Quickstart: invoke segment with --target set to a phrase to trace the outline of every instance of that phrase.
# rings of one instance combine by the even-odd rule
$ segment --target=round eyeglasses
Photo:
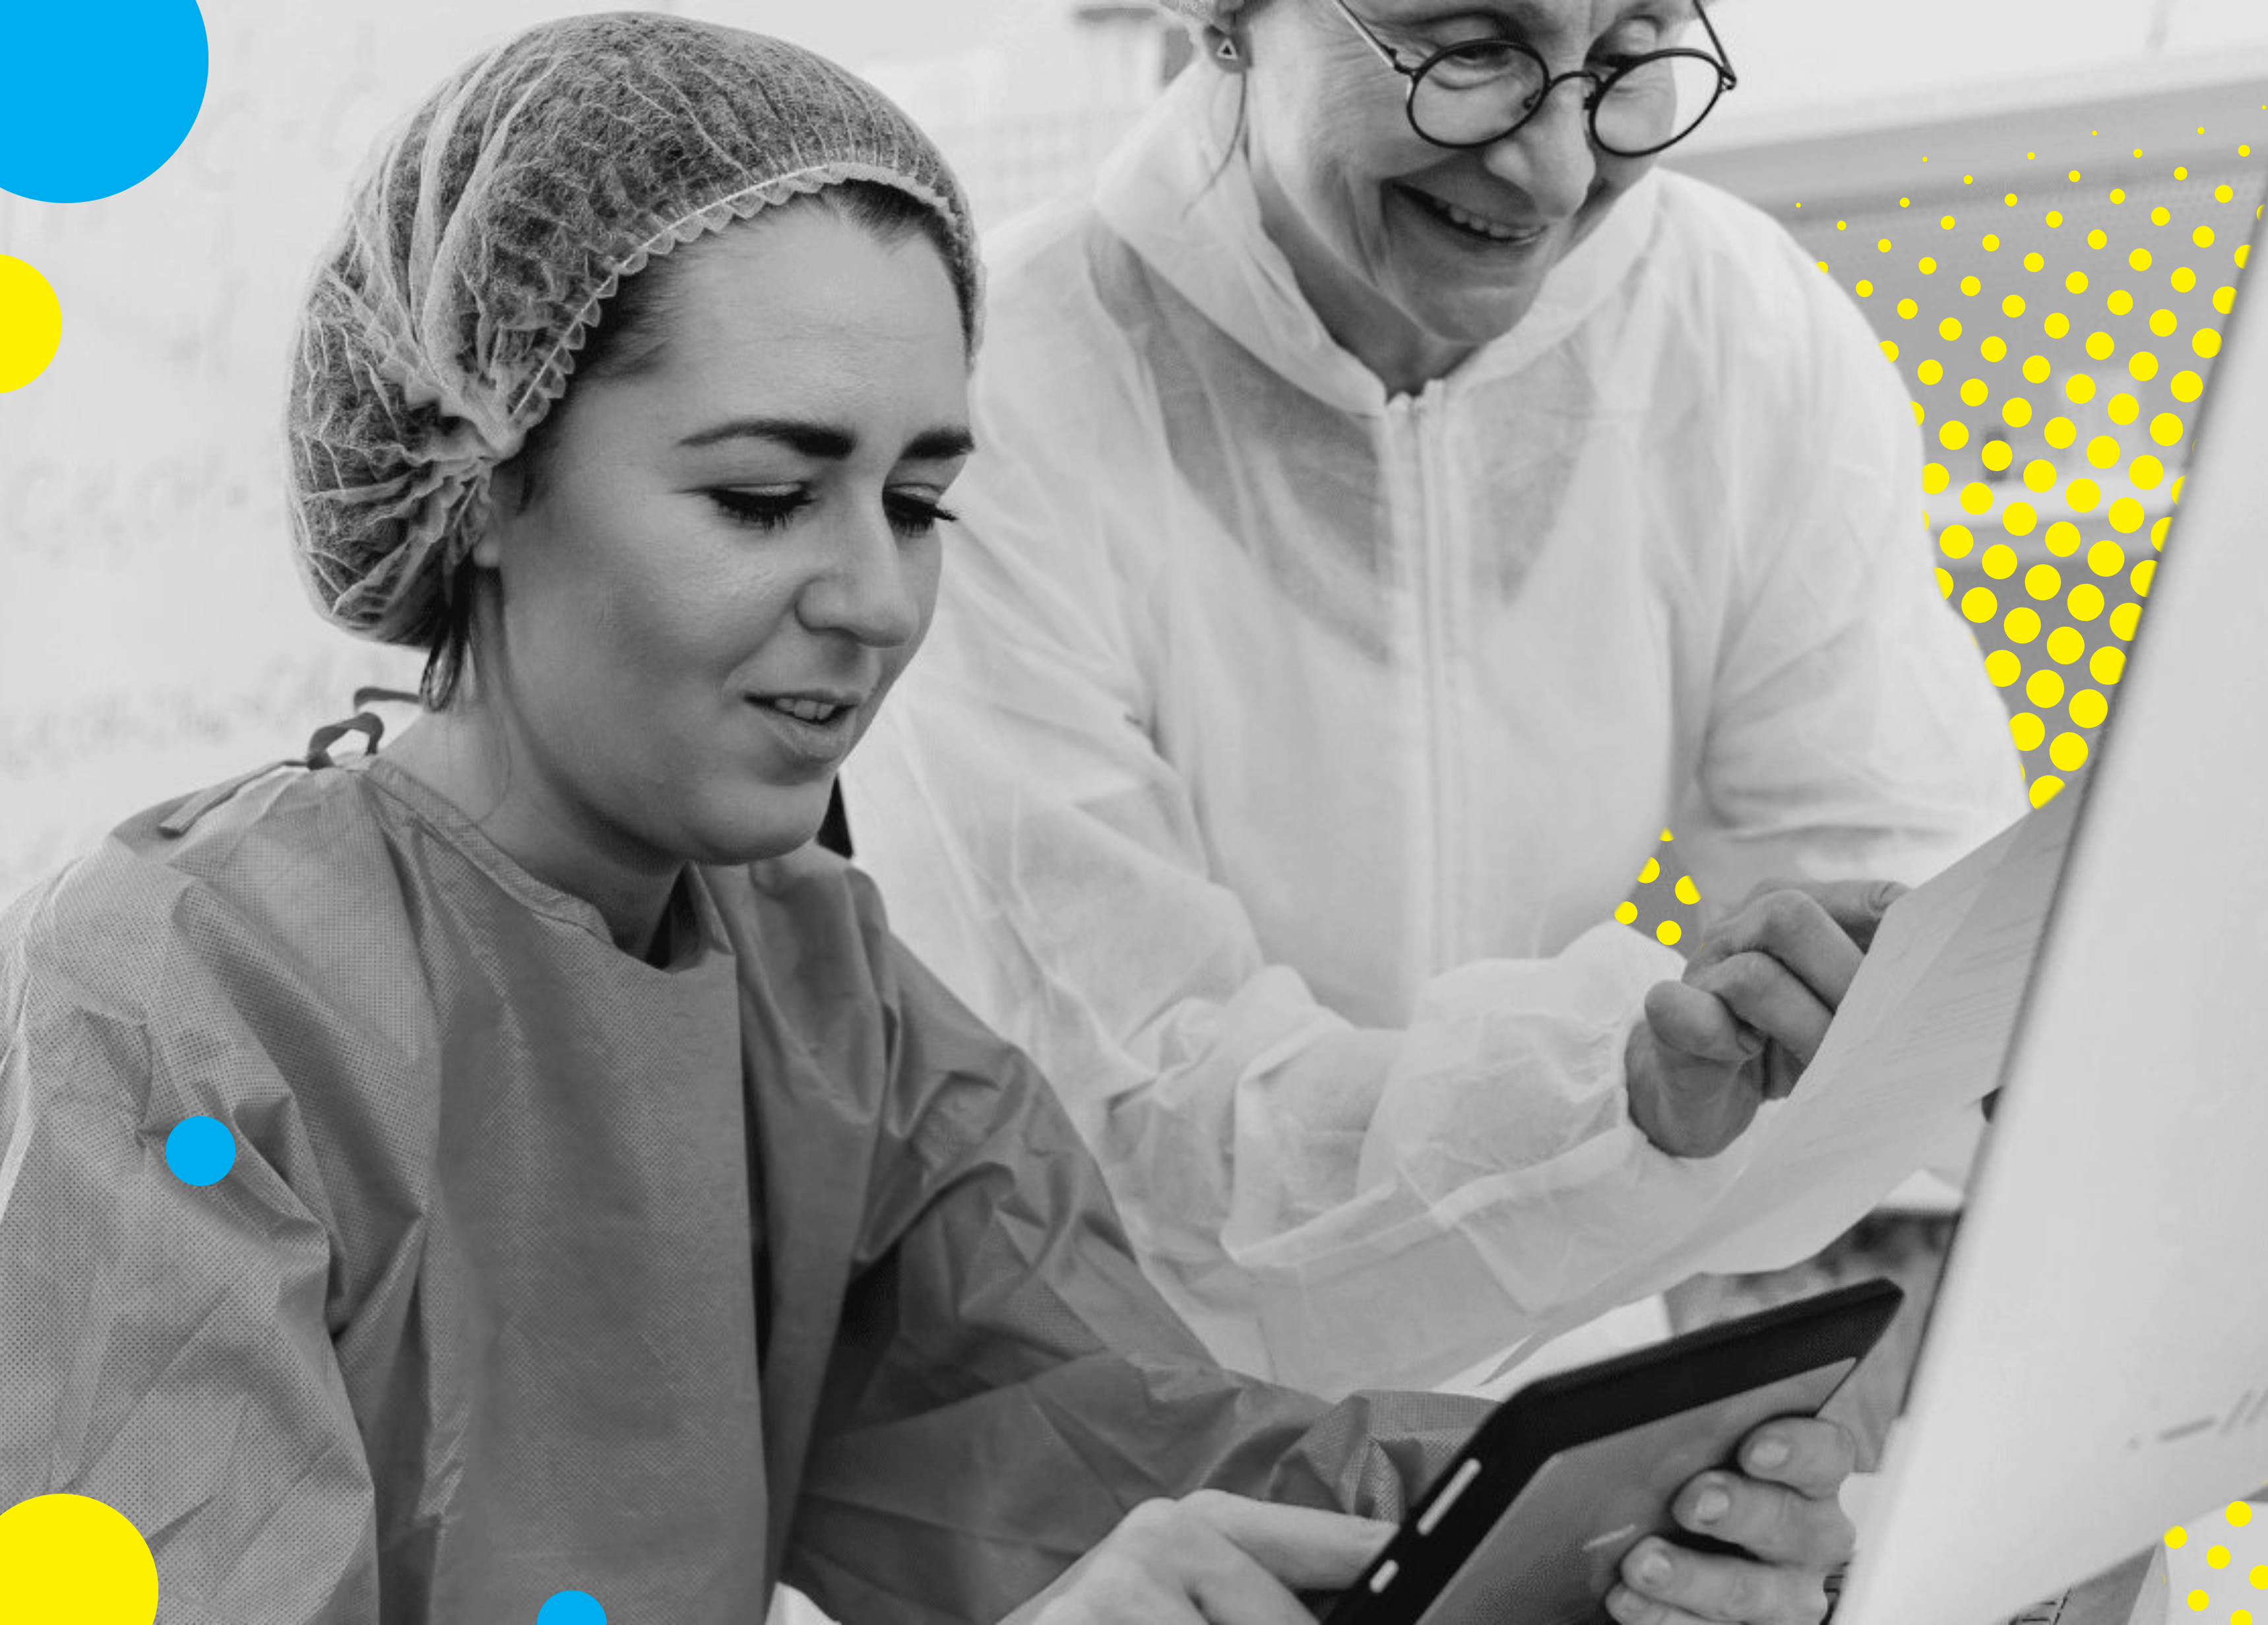
[[[1737,78],[1699,0],[1694,8],[1715,54],[1686,48],[1667,49],[1554,76],[1540,55],[1521,41],[1500,38],[1457,42],[1411,63],[1341,0],[1331,0],[1343,17],[1393,70],[1409,81],[1405,108],[1413,130],[1433,145],[1461,149],[1489,145],[1509,136],[1534,117],[1561,82],[1586,81],[1584,104],[1592,141],[1603,151],[1627,159],[1651,156],[1684,138],[1704,120],[1723,93],[1737,85]]]

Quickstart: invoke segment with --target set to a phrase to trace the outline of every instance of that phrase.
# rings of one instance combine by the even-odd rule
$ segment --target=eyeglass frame
[[[1495,144],[1521,129],[1542,111],[1558,85],[1570,79],[1588,80],[1591,89],[1582,102],[1589,139],[1601,151],[1631,159],[1654,156],[1690,136],[1726,92],[1737,87],[1738,77],[1701,0],[1692,2],[1715,55],[1684,46],[1646,53],[1604,75],[1585,66],[1554,76],[1541,54],[1523,41],[1500,36],[1458,41],[1430,53],[1413,68],[1403,62],[1403,54],[1384,40],[1343,0],[1330,0],[1339,13],[1388,67],[1409,81],[1404,100],[1405,115],[1414,133],[1431,144],[1452,151],[1468,151]],[[1479,46],[1508,46],[1535,61],[1545,78],[1530,97],[1526,111],[1508,127],[1487,137],[1468,142],[1444,141],[1428,133],[1418,122],[1415,104],[1425,77],[1446,58]],[[1708,63],[1716,69],[1719,86],[1708,108],[1683,131],[1654,147],[1636,152],[1624,152],[1603,141],[1597,128],[1597,109],[1603,96],[1615,82],[1653,61],[1688,55]]]

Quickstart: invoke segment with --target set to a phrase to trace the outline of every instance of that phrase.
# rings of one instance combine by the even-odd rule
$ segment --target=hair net
[[[1199,24],[1216,26],[1226,26],[1237,11],[1244,8],[1248,0],[1154,0],[1167,11],[1178,17],[1193,19]]]
[[[441,624],[445,578],[473,543],[490,471],[515,454],[567,386],[578,351],[622,280],[679,246],[792,197],[849,181],[877,181],[911,195],[943,221],[967,338],[975,343],[979,265],[965,198],[932,143],[882,94],[825,59],[777,40],[659,14],[620,13],[568,18],[529,30],[461,69],[381,144],[357,184],[342,232],[324,257],[307,297],[293,359],[288,423],[293,527],[301,568],[320,611],[351,632],[422,646]]]

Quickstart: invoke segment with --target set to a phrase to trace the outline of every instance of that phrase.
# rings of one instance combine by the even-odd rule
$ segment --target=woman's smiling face
[[[1248,102],[1249,147],[1263,222],[1329,329],[1394,389],[1412,390],[1511,329],[1528,312],[1550,272],[1653,164],[1601,152],[1591,144],[1583,104],[1587,81],[1564,83],[1517,133],[1484,147],[1454,151],[1430,144],[1413,131],[1403,109],[1408,80],[1393,71],[1329,0],[1263,0],[1246,11],[1252,57]],[[1693,15],[1690,0],[1348,0],[1352,11],[1410,66],[1451,43],[1510,38],[1531,47],[1556,75],[1677,45]]]
[[[733,864],[794,848],[817,831],[836,770],[918,645],[933,608],[939,563],[939,504],[968,451],[964,338],[955,291],[938,250],[919,233],[889,243],[816,199],[788,204],[680,251],[671,264],[658,348],[646,366],[572,385],[537,467],[500,472],[492,521],[474,557],[497,574],[493,633],[478,648],[478,700],[512,737],[515,795],[535,795],[544,823],[641,869],[683,861]]]

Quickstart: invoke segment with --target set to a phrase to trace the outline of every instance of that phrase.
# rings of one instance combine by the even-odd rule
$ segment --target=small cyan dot
[[[565,1590],[554,1594],[543,1605],[538,1617],[538,1625],[606,1625],[606,1614],[600,1603],[588,1593],[578,1590]]]
[[[165,1154],[169,1169],[185,1184],[202,1187],[217,1183],[230,1172],[236,1158],[236,1144],[229,1127],[213,1117],[199,1115],[181,1119],[167,1136]]]

